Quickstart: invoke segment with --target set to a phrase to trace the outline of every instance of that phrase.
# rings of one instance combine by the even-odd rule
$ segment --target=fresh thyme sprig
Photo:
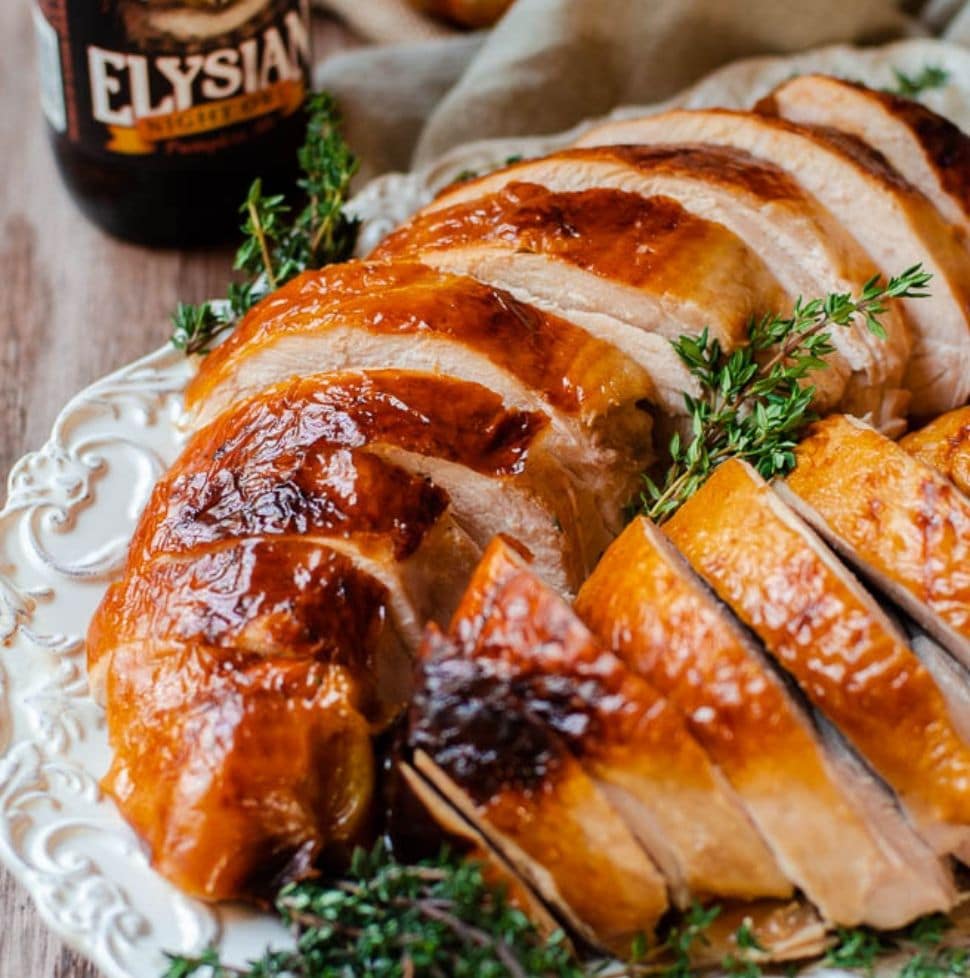
[[[645,936],[633,941],[629,962],[580,963],[561,933],[544,940],[522,912],[507,903],[503,889],[486,881],[478,864],[443,851],[438,858],[411,865],[398,864],[381,844],[370,851],[356,850],[347,878],[329,885],[306,881],[283,888],[275,906],[296,937],[295,949],[270,952],[242,967],[223,964],[214,949],[195,956],[172,956],[162,978],[345,978],[354,974],[376,978],[694,978],[698,974],[691,962],[699,947],[710,944],[708,933],[722,908],[694,904],[661,942],[650,946]],[[883,936],[868,928],[840,929],[824,963],[870,975],[879,957],[909,946],[915,953],[903,965],[897,978],[969,978],[970,962],[966,949],[945,945],[945,933],[953,924],[940,914],[922,918],[906,930]],[[720,964],[730,978],[760,978],[762,971],[754,958],[765,951],[747,920],[733,934],[737,952],[728,954]]]
[[[651,945],[645,935],[641,934],[633,941],[628,958],[618,971],[613,963],[592,967],[586,972],[587,978],[637,978],[693,978],[693,967],[691,961],[691,952],[699,946],[709,944],[707,932],[722,910],[718,905],[704,906],[695,902],[678,923],[671,927],[661,942]]]
[[[241,208],[243,241],[235,256],[234,269],[246,273],[247,280],[230,284],[226,302],[217,307],[208,302],[197,306],[180,304],[173,315],[172,345],[188,354],[207,353],[213,338],[235,326],[241,316],[259,300],[303,271],[346,259],[353,251],[358,223],[346,213],[344,208],[358,163],[340,133],[339,118],[331,95],[319,92],[307,98],[308,128],[305,142],[297,154],[302,175],[297,184],[305,196],[305,205],[292,217],[294,208],[284,195],[265,195],[261,179],[255,180]]]
[[[202,974],[216,978],[343,978],[348,975],[366,975],[370,978],[484,978],[583,978],[583,973],[561,933],[544,941],[523,913],[508,904],[501,890],[485,882],[479,864],[444,853],[437,859],[407,866],[396,863],[380,845],[372,851],[357,850],[348,878],[331,886],[303,882],[283,888],[277,900],[277,910],[298,936],[295,951],[271,951],[244,968],[225,966],[211,950],[198,957],[173,957],[164,978],[191,978]]]
[[[825,958],[825,964],[858,972],[864,975],[872,975],[879,958],[908,948],[914,952],[903,964],[898,973],[898,978],[968,978],[970,974],[970,949],[945,944],[946,933],[953,925],[949,918],[941,914],[932,914],[918,920],[905,930],[889,934],[882,934],[867,927],[841,928],[837,931],[837,940]]]
[[[896,84],[885,89],[889,93],[912,99],[916,98],[925,91],[946,87],[950,79],[950,74],[948,70],[938,65],[926,64],[916,75],[909,75],[897,68],[892,68]]]
[[[824,357],[834,351],[830,328],[846,328],[859,318],[875,336],[886,336],[879,317],[885,313],[887,299],[924,297],[931,277],[917,264],[885,283],[877,276],[869,280],[858,295],[834,294],[806,301],[798,298],[791,316],[767,315],[749,323],[747,343],[728,355],[705,329],[698,337],[683,336],[672,345],[700,387],[700,397],[684,396],[692,431],[687,441],[675,434],[669,445],[670,465],[660,485],[645,475],[645,487],[636,510],[656,521],[665,522],[706,480],[715,467],[728,458],[746,459],[766,478],[787,473],[794,465],[794,448],[805,425],[815,418],[810,409],[816,388],[801,384],[812,371],[826,367]]]

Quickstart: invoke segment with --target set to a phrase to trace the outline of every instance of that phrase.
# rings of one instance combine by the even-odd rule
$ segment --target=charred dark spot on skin
[[[507,790],[530,793],[539,791],[555,776],[564,752],[563,746],[545,723],[526,706],[514,683],[490,674],[474,661],[446,653],[427,661],[422,668],[419,686],[410,711],[409,745],[412,749],[424,751],[479,804],[485,804]]]

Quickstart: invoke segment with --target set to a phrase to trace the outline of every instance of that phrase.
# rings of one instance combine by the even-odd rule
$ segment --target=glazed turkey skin
[[[612,545],[577,597],[576,609],[600,640],[681,710],[693,735],[728,778],[790,879],[803,891],[830,924],[898,927],[908,908],[908,895],[913,883],[911,867],[894,850],[894,838],[868,818],[866,799],[852,771],[827,749],[808,711],[733,618],[693,574],[657,527],[642,517],[635,520]]]
[[[404,710],[412,690],[412,655],[426,620],[453,608],[482,550],[454,521],[447,494],[429,481],[353,444],[282,444],[263,428],[264,442],[234,457],[230,439],[199,437],[154,492],[140,524],[123,577],[109,588],[90,625],[87,640],[90,681],[105,703],[114,760],[103,785],[151,848],[154,866],[185,890],[206,900],[258,896],[310,871],[333,846],[353,845],[370,816],[374,777],[370,739]],[[516,455],[518,429],[512,417],[510,444],[490,443],[484,430],[478,440],[478,465],[498,465]],[[222,436],[236,431],[230,418]]]
[[[414,751],[414,767],[493,844],[537,893],[591,945],[627,957],[637,934],[651,933],[668,906],[665,881],[612,806],[554,732],[533,715],[509,684],[461,654],[453,641],[431,629],[422,647],[420,677],[409,715],[409,745]]]
[[[789,898],[794,891],[731,788],[687,728],[679,711],[594,639],[566,602],[540,581],[514,549],[498,537],[487,549],[455,614],[451,627],[461,640],[464,655],[514,687],[533,714],[553,729],[611,802],[667,879],[672,901],[683,908],[702,900]]]
[[[697,335],[705,328],[728,350],[745,341],[749,320],[767,310],[786,308],[791,302],[755,251],[720,224],[692,215],[673,199],[599,187],[573,192],[553,191],[537,183],[517,181],[443,209],[437,203],[391,235],[372,253],[372,258],[417,260],[444,270],[463,273],[506,289],[525,301],[544,307],[621,349],[650,373],[664,410],[683,413],[683,391],[694,391],[694,383],[667,341],[684,334]]]
[[[918,261],[933,277],[929,297],[900,302],[912,329],[913,350],[903,381],[912,396],[911,413],[927,417],[963,405],[970,396],[970,327],[966,316],[970,303],[970,259],[955,230],[926,198],[889,166],[883,157],[850,136],[762,115],[728,110],[677,110],[648,117],[612,122],[590,129],[577,145],[705,143],[740,149],[784,169],[852,232],[885,276],[896,275]]]
[[[960,230],[965,246],[970,242],[970,139],[953,123],[916,100],[869,88],[859,83],[826,75],[808,74],[791,79],[776,88],[758,104],[757,109],[768,114],[776,114],[797,123],[833,128],[858,138],[882,154],[893,168],[927,197],[946,219]]]
[[[176,647],[152,645],[119,649],[107,681],[107,727],[114,755],[102,786],[149,847],[154,868],[185,892],[202,900],[237,899],[241,896],[271,898],[285,882],[305,876],[328,850],[362,842],[372,804],[375,774],[370,725],[353,707],[355,680],[343,668],[310,658],[264,656],[188,643]]]
[[[339,505],[340,494],[301,496],[299,491],[316,454],[342,450],[367,452],[445,490],[456,521],[483,550],[496,532],[505,532],[529,548],[543,576],[562,591],[575,590],[610,539],[594,499],[547,448],[548,420],[543,414],[506,409],[498,396],[480,386],[437,375],[392,371],[366,373],[313,375],[273,387],[240,404],[195,435],[177,467],[162,480],[152,509],[136,535],[133,549],[152,553],[206,539],[207,521],[185,522],[184,513],[218,510],[224,519],[235,513],[237,532],[262,532],[269,526],[289,526],[289,532],[301,532],[309,526],[307,511],[332,512],[328,527],[338,533],[345,516]],[[381,513],[381,500],[375,497],[375,520]]]
[[[447,493],[427,480],[366,451],[337,446],[298,459],[293,465],[261,472],[222,468],[223,479],[210,479],[206,471],[181,473],[177,464],[151,497],[134,537],[131,554],[121,581],[111,586],[89,629],[88,650],[90,680],[96,692],[108,662],[101,650],[112,651],[113,633],[121,628],[113,619],[102,629],[102,616],[119,604],[126,615],[129,609],[126,593],[154,561],[202,559],[215,545],[240,540],[316,541],[349,556],[363,570],[382,581],[390,593],[392,621],[406,645],[416,648],[426,619],[447,620],[482,551],[455,521]],[[250,613],[258,609],[241,588],[224,597],[230,608]],[[213,600],[220,600],[218,577],[211,591]],[[213,617],[226,611],[215,605],[208,610]]]
[[[900,441],[900,445],[908,452],[946,477],[966,496],[970,497],[970,405],[942,415],[922,428],[907,435]]]
[[[211,420],[234,401],[257,393],[265,387],[307,372],[386,369],[442,374],[484,386],[500,396],[507,407],[544,413],[550,420],[547,444],[597,499],[605,520],[619,529],[620,511],[635,490],[639,473],[650,460],[652,421],[645,408],[654,391],[645,371],[620,352],[570,324],[517,301],[511,296],[466,277],[447,275],[414,263],[354,262],[300,276],[253,308],[229,339],[205,359],[187,391],[187,405],[199,424]]]
[[[964,665],[970,669],[970,502],[943,476],[898,445],[851,416],[834,415],[814,424],[796,450],[796,467],[779,487],[792,505],[871,580],[948,647]]]
[[[970,826],[970,749],[943,693],[885,613],[819,538],[748,465],[734,459],[719,466],[705,485],[664,525],[666,534],[716,592],[759,637],[769,652],[794,679],[811,702],[826,716],[895,792],[925,838],[940,853],[966,853]],[[913,899],[929,895],[914,888]]]
[[[538,184],[559,195],[609,188],[643,196],[671,199],[696,217],[726,228],[759,255],[788,297],[860,291],[877,270],[871,258],[836,219],[783,170],[732,147],[684,143],[652,146],[603,146],[568,150],[519,163],[480,178],[447,188],[409,225],[390,237],[390,248],[403,234],[406,246],[418,230],[441,226],[468,230],[480,203],[519,183]],[[896,305],[889,304],[883,321],[888,337],[880,341],[858,323],[833,335],[837,352],[828,358],[829,370],[814,375],[819,410],[853,403],[857,414],[869,413],[878,425],[894,429],[904,415],[909,398],[900,387],[911,344],[908,327]],[[428,263],[481,276],[526,298],[533,297],[616,342],[634,343],[632,335],[609,319],[604,326],[601,309],[595,316],[562,306],[562,290],[546,275],[539,275],[480,241],[472,251],[467,243],[434,249],[433,241],[421,245],[421,257]],[[652,368],[660,392],[675,391],[662,402],[679,412],[683,401],[675,395],[679,377],[676,365],[668,374]],[[690,303],[697,303],[697,284],[690,273],[679,282],[663,283],[677,297],[685,293]],[[715,323],[725,312],[717,305],[734,293],[717,288],[714,302],[704,310],[708,322]],[[748,316],[775,310],[771,296],[747,299]],[[630,356],[657,359],[649,348],[630,347]],[[492,234],[507,233],[500,220]]]

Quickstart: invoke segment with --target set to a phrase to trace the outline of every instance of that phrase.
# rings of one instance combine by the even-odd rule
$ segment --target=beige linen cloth
[[[668,98],[718,66],[746,56],[791,53],[833,43],[873,44],[908,36],[935,35],[970,44],[970,3],[936,0],[925,3],[888,0],[518,0],[494,30],[460,35],[420,17],[404,0],[314,0],[340,14],[361,35],[379,44],[328,59],[318,70],[316,82],[336,95],[344,113],[349,141],[363,159],[362,180],[388,170],[405,170],[428,162],[454,146],[476,139],[557,132],[623,104],[647,104]],[[386,43],[404,37],[409,43]]]

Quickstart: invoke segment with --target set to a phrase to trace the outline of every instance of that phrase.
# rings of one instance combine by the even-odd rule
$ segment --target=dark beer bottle
[[[302,109],[310,67],[309,0],[37,0],[34,10],[42,101],[59,170],[78,205],[91,219],[117,237],[146,244],[177,246],[220,242],[234,235],[239,223],[238,208],[253,178],[262,177],[268,191],[285,190],[292,182],[305,122]]]

